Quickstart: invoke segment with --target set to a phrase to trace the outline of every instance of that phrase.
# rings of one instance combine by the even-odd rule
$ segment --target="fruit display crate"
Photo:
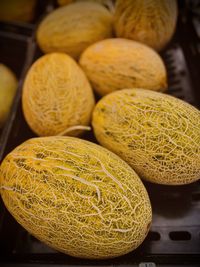
[[[128,254],[117,258],[106,260],[90,260],[74,258],[56,251],[48,247],[33,237],[16,222],[6,209],[0,199],[0,266],[24,266],[37,267],[41,266],[45,267],[50,266],[54,267],[67,266],[124,266],[155,267],[160,266],[164,267],[175,266],[200,267],[200,181],[189,185],[177,186],[165,186],[153,184],[145,182],[145,186],[149,194],[151,200],[153,212],[153,221],[149,234],[141,246],[134,251]],[[55,4],[50,1],[45,1],[37,9],[36,15],[32,23],[0,23],[0,54],[1,62],[9,66],[17,75],[19,82],[18,88],[9,117],[4,127],[0,133],[0,161],[13,149],[27,139],[37,136],[31,131],[24,118],[21,106],[21,95],[23,82],[27,71],[32,63],[42,55],[35,40],[35,32],[39,21],[45,14],[55,8]],[[198,34],[197,24],[198,16],[191,7],[191,5],[185,6],[181,3],[176,33],[173,39],[167,48],[161,54],[167,68],[169,88],[168,93],[186,101],[200,109],[200,93],[198,80],[200,75],[200,38]],[[82,138],[96,142],[95,138],[91,132],[83,134]]]

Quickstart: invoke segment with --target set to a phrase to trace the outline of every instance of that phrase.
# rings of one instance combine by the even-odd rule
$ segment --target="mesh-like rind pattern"
[[[100,95],[104,95],[113,91],[121,89],[135,87],[161,91],[165,90],[167,86],[167,73],[163,62],[160,56],[152,49],[147,46],[131,40],[116,38],[114,39],[109,39],[101,41],[88,47],[83,53],[80,59],[80,64],[86,73],[94,88]]]
[[[159,51],[165,47],[171,39],[176,27],[177,15],[177,4],[176,0],[117,0],[116,5],[114,17],[114,22],[116,34],[117,36],[134,40],[144,43]]]
[[[6,66],[4,64],[0,64],[0,128],[2,127],[6,120],[10,110],[16,91],[18,83],[14,73]]]
[[[154,183],[174,185],[192,183],[200,178],[200,113],[197,109],[183,101],[167,95],[160,93],[142,89],[125,89],[106,96],[97,104],[93,114],[93,125],[96,137],[101,144],[117,154],[127,162],[137,172],[139,176]]]
[[[39,26],[37,33],[37,41],[40,47],[45,53],[52,52],[64,52],[77,59],[81,53],[91,44],[103,39],[108,38],[112,36],[112,16],[110,12],[102,5],[97,3],[87,2],[77,2],[61,7],[57,9],[51,13],[43,20]]]
[[[138,176],[126,163],[113,153],[93,143],[72,137],[45,137],[28,140],[13,151],[5,158],[0,168],[1,195],[4,202],[9,211],[24,228],[39,239],[55,249],[73,256],[87,258],[109,258],[121,255],[133,250],[143,241],[150,227],[152,216],[150,202],[146,190]]]
[[[94,99],[91,87],[84,73],[74,60],[64,53],[52,53],[41,57],[32,65],[26,77],[23,88],[22,101],[24,114],[27,122],[33,131],[40,136],[44,136],[57,135],[72,126],[81,125],[87,125],[90,123],[91,113],[94,106]],[[78,135],[80,131],[75,131],[69,134]]]

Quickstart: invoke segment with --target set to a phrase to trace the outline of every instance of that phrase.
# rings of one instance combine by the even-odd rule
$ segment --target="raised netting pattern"
[[[23,262],[28,265],[28,261],[31,265],[38,266],[41,264],[68,265],[78,265],[82,264],[89,265],[124,265],[139,266],[139,263],[135,264],[135,262],[151,261],[140,266],[154,266],[152,262],[160,262],[155,266],[173,266],[174,261],[177,264],[184,261],[187,266],[194,267],[199,267],[200,241],[200,216],[199,212],[200,206],[200,183],[197,182],[192,185],[172,187],[154,185],[147,183],[146,188],[148,189],[153,207],[153,222],[147,238],[143,244],[136,252],[130,253],[124,257],[117,258],[110,261],[98,262],[90,262],[73,258],[63,254],[61,254],[47,246],[30,235],[22,228],[16,222],[5,210],[1,208],[0,227],[0,241],[1,254],[0,256],[1,266],[4,266],[3,262],[7,263],[12,262],[11,266],[21,266]],[[194,96],[193,80],[190,80],[190,75],[193,69],[187,65],[183,51],[181,47],[182,43],[178,41],[167,48],[162,54],[167,69],[169,86],[168,93],[199,107],[199,104]],[[8,56],[1,50],[3,57],[11,63],[17,56],[21,56],[16,62],[15,68],[18,75],[21,73],[27,47],[30,48],[30,44],[27,46],[25,35],[30,34],[31,30],[35,28],[34,24],[24,25],[18,25],[14,29],[15,33],[20,32],[23,36],[13,35],[9,32],[13,30],[13,25],[7,24],[7,31],[0,37],[11,39],[4,43],[0,42],[1,47],[4,46],[8,50],[12,47],[13,56]],[[27,125],[22,114],[20,103],[18,107],[12,117],[9,127],[6,128],[5,134],[1,144],[0,158],[2,159],[6,146],[6,154],[11,150],[25,140],[35,135]],[[190,39],[190,25],[183,25],[180,20],[180,26],[176,31],[180,33],[180,27],[184,27],[185,31],[189,34],[180,37]],[[28,57],[32,57],[30,53],[31,48],[36,48],[33,58],[37,58],[41,53],[38,54],[38,49],[35,42],[32,42]],[[90,134],[84,135],[87,139],[94,140],[94,137]],[[51,5],[46,7],[49,11],[55,8]],[[43,6],[46,5],[46,1],[39,1]],[[188,46],[188,51],[190,51],[190,46],[187,42],[184,46]],[[38,13],[34,20],[37,21],[40,15]],[[197,67],[195,72],[199,73]],[[194,53],[193,58],[197,59]]]
[[[108,95],[100,101],[99,101],[94,110],[92,123],[96,137],[101,144],[120,156],[135,169],[138,174],[145,179],[156,183],[167,184],[183,184],[190,183],[199,179],[200,173],[200,137],[199,133],[200,123],[200,112],[191,105],[170,96],[151,91],[139,89],[127,89]]]
[[[2,164],[1,173],[1,192],[4,202],[11,213],[23,227],[38,238],[54,248],[73,256],[88,258],[108,258],[122,255],[138,247],[148,233],[151,222],[151,207],[147,193],[136,173],[122,160],[104,148],[80,139],[56,137],[48,137],[50,138],[31,139],[20,146],[7,156]]]
[[[77,126],[87,126],[90,121],[92,110],[94,106],[94,99],[92,89],[83,71],[82,70],[71,57],[63,53],[52,53],[44,56],[39,59],[32,65],[27,74],[23,87],[22,99],[24,115],[30,127],[36,134],[40,136],[61,135],[65,135],[70,127]],[[72,134],[77,135],[77,131],[73,131]]]

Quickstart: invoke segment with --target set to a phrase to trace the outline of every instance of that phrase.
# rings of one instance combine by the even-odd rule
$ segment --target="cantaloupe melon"
[[[17,87],[17,80],[15,75],[6,65],[2,64],[0,64],[0,128],[2,127],[6,120],[8,116],[16,91]]]
[[[77,2],[59,8],[54,11],[48,15],[41,23],[38,28],[37,33],[37,41],[39,45],[43,52],[47,53],[52,52],[64,52],[68,54],[77,59],[82,52],[86,48],[91,44],[103,39],[108,38],[112,36],[112,16],[110,12],[102,5],[97,3],[89,2]]]
[[[176,26],[177,16],[177,0],[117,0],[115,9],[114,18],[115,31],[117,36],[134,40],[144,43],[159,51],[163,49],[168,43],[171,39],[175,30]]]
[[[104,95],[113,91],[126,88],[135,87],[143,88],[160,91],[164,91],[167,86],[167,75],[164,63],[159,55],[152,49],[140,43],[125,39],[118,38],[114,38],[97,42],[86,49],[83,53],[80,59],[80,64],[90,80],[94,88],[100,95]]]
[[[33,64],[28,72],[24,82],[22,98],[23,110],[26,121],[34,132],[39,136],[62,135],[67,134],[78,135],[81,131],[70,131],[70,129],[82,128],[82,126],[86,126],[90,124],[91,113],[94,106],[94,99],[91,87],[84,73],[75,61],[67,55],[63,53],[51,53],[41,57]]]
[[[106,149],[87,141],[72,137],[44,137],[29,140],[22,144],[11,152],[4,160],[0,168],[0,185],[2,198],[9,211],[19,223],[33,235],[50,246],[60,251],[76,257],[103,259],[122,255],[138,247],[147,235],[151,222],[151,207],[147,192],[137,174],[120,158]]]
[[[189,104],[183,101],[171,96],[157,92],[141,89],[125,89],[106,96],[99,102],[94,110],[92,122],[96,137],[102,145],[119,155],[137,172],[140,177],[155,183],[172,185],[185,184],[193,182],[200,179],[200,111]]]

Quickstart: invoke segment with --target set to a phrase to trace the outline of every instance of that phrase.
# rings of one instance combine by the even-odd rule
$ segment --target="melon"
[[[97,3],[89,2],[77,2],[59,8],[54,11],[47,16],[40,24],[37,31],[37,41],[41,49],[44,53],[55,52],[64,52],[77,59],[82,52],[91,44],[103,39],[108,38],[112,36],[112,16],[110,12],[102,5]]]
[[[167,87],[167,75],[165,66],[160,56],[152,49],[140,43],[130,40],[119,38],[112,38],[110,39],[100,41],[88,47],[83,53],[80,59],[80,65],[84,70],[97,93],[101,95],[104,95],[113,91],[126,88],[136,87],[159,91],[164,91]]]
[[[89,126],[92,111],[94,104],[94,98],[92,90],[87,78],[84,73],[75,61],[69,55],[62,53],[50,53],[39,58],[30,68],[26,76],[23,87],[22,100],[23,112],[26,120],[31,129],[39,136],[62,135],[68,134],[73,135],[77,135],[82,132],[76,130]]]
[[[100,144],[114,152],[127,162],[137,173],[140,177],[151,182],[161,184],[174,185],[187,184],[200,179],[200,111],[191,105],[177,98],[161,93],[143,89],[125,89],[110,94],[106,96],[99,101],[94,109],[92,123],[96,137]]]
[[[152,219],[151,205],[146,190],[137,174],[122,160],[117,156],[104,148],[90,142],[73,137],[61,137],[55,136],[30,139],[15,149],[4,159],[0,168],[0,174],[1,196],[8,210],[21,225],[31,234],[51,247],[72,256],[84,258],[99,259],[110,258],[122,255],[137,248],[147,235]]]
[[[70,3],[74,2],[74,0],[57,0],[58,4],[61,6],[66,5]]]
[[[35,11],[36,4],[36,0],[1,0],[0,3],[0,20],[5,21],[16,21],[29,22],[33,20]]]
[[[114,23],[115,31],[117,36],[134,40],[141,42],[159,51],[163,49],[167,45],[171,39],[175,31],[177,19],[177,1],[175,0],[123,0],[117,0],[115,9],[114,18]]]
[[[114,1],[112,0],[57,0],[58,4],[61,6],[66,5],[73,2],[82,2],[80,1],[84,2],[88,1],[92,2],[99,3],[105,6],[109,9],[111,10],[109,11],[114,11]]]
[[[2,127],[6,120],[10,111],[11,107],[17,88],[18,83],[15,75],[12,70],[5,65],[4,64],[0,64],[0,128]]]

